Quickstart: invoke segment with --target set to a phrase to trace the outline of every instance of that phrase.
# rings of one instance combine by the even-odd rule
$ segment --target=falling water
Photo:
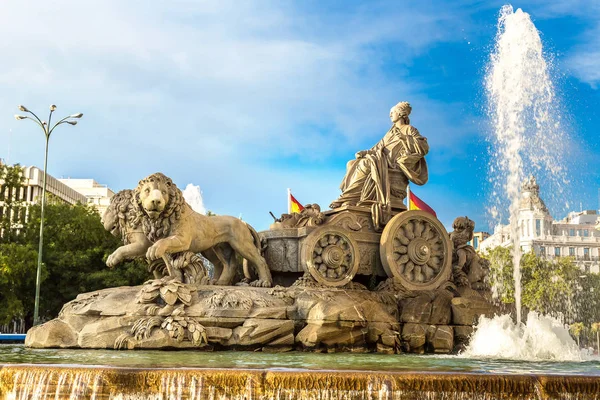
[[[581,350],[562,323],[557,319],[547,316],[540,315],[534,312],[530,312],[524,325],[515,324],[508,314],[489,319],[482,316],[466,350],[459,355],[463,357],[504,359],[537,361],[584,361],[591,358],[586,351]]]
[[[557,102],[549,72],[549,66],[544,57],[540,35],[528,14],[519,9],[514,12],[512,6],[506,5],[500,11],[495,47],[488,66],[485,84],[488,101],[488,112],[493,128],[493,149],[490,179],[494,187],[493,198],[501,198],[500,193],[506,193],[509,205],[510,236],[512,240],[517,324],[521,324],[521,284],[520,261],[521,256],[518,223],[518,215],[521,183],[528,174],[535,174],[552,186],[556,195],[564,188],[565,176],[562,148],[566,140],[564,131],[561,127]],[[493,217],[499,217],[497,210],[504,209],[502,205],[494,204],[491,210]]]
[[[499,398],[506,399],[541,399],[552,398],[575,399],[597,398],[600,387],[597,376],[565,376],[554,374],[540,375],[530,372],[526,374],[468,373],[454,372],[430,373],[403,371],[342,371],[275,369],[270,370],[252,369],[145,369],[100,367],[90,368],[63,366],[0,366],[0,398],[11,400],[45,399],[66,400],[88,399],[93,400],[182,400],[225,399],[254,400],[269,399],[273,400],[318,399],[324,400],[341,399],[411,399],[486,400]]]
[[[206,209],[203,201],[202,192],[199,186],[190,183],[186,187],[182,192],[185,200],[190,206],[193,210],[201,214],[206,214]]]

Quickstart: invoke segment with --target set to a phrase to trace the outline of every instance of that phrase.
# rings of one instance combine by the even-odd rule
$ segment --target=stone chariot
[[[307,273],[320,284],[332,287],[341,287],[352,281],[356,275],[395,278],[408,290],[433,290],[449,280],[452,273],[452,244],[445,228],[435,216],[424,211],[397,209],[382,230],[375,227],[369,208],[354,206],[344,206],[338,209],[325,211],[321,225],[296,227],[273,226],[270,230],[259,233],[263,242],[264,256],[273,274],[274,281],[284,284],[299,273]]]

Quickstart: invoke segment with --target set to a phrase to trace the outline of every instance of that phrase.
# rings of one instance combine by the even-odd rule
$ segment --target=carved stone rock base
[[[365,352],[398,353],[404,351],[420,353],[448,353],[464,342],[466,330],[455,326],[474,317],[477,311],[486,312],[484,300],[468,293],[471,297],[456,297],[446,289],[430,292],[367,291],[359,284],[343,288],[324,288],[317,285],[267,288],[187,285],[166,279],[148,281],[144,286],[115,288],[82,294],[64,306],[58,318],[33,328],[28,333],[25,346],[39,348],[187,349],[214,350],[241,349],[271,351],[306,350],[320,352]],[[467,313],[463,306],[476,307]],[[389,290],[394,284],[387,284]]]

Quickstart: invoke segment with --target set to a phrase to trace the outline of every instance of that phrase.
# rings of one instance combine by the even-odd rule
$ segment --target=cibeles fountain
[[[491,364],[474,358],[448,356],[462,350],[468,343],[477,321],[489,328],[495,311],[487,281],[488,265],[467,243],[472,237],[475,223],[464,215],[455,219],[450,234],[433,214],[420,210],[409,210],[405,204],[409,184],[425,185],[430,173],[427,167],[428,140],[410,123],[411,105],[401,101],[390,109],[391,128],[372,149],[360,151],[348,162],[339,197],[327,209],[316,204],[307,205],[302,212],[282,215],[267,231],[258,232],[237,217],[206,216],[193,211],[172,179],[158,172],[140,180],[137,187],[117,193],[103,218],[104,227],[124,241],[107,259],[107,266],[115,269],[126,259],[145,258],[152,277],[143,286],[113,288],[82,294],[65,305],[57,318],[31,329],[15,363],[0,367],[0,396],[11,398],[168,398],[313,399],[412,398],[598,398],[600,391],[600,380],[580,364],[570,364],[562,368]],[[503,8],[502,20],[533,25],[526,14]],[[424,357],[411,355],[427,353],[447,356]],[[466,353],[477,358],[476,346]],[[3,362],[11,362],[11,355],[5,352]],[[564,375],[571,367],[576,375]],[[505,128],[523,131],[518,126]]]

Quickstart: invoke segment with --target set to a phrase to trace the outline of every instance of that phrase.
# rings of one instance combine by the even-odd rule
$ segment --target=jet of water
[[[520,189],[524,177],[533,174],[547,181],[553,181],[555,195],[559,195],[566,182],[562,146],[568,139],[560,125],[559,109],[549,71],[549,66],[544,56],[540,35],[528,14],[519,9],[514,11],[511,5],[505,5],[500,12],[495,47],[489,62],[485,82],[488,112],[493,129],[490,181],[494,188],[492,197],[499,198],[498,193],[505,193],[508,206],[491,203],[490,212],[499,216],[498,210],[508,208],[513,257],[517,322],[521,323],[521,284],[520,261],[521,256],[518,220]]]
[[[584,361],[592,358],[586,351],[581,350],[558,319],[540,315],[534,312],[529,312],[525,325],[515,324],[509,315],[495,316],[492,320],[482,316],[466,350],[459,355],[469,358],[482,358],[505,359],[536,361],[546,360],[557,361]]]
[[[201,214],[206,214],[206,209],[203,201],[202,192],[199,186],[189,183],[183,191],[183,197],[193,210]]]

